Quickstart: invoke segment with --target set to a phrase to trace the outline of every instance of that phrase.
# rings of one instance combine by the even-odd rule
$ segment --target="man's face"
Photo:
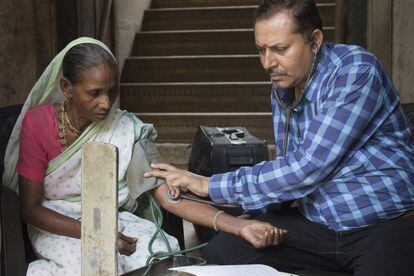
[[[290,88],[305,85],[307,79],[313,62],[314,56],[309,42],[304,40],[304,36],[300,33],[295,32],[293,20],[288,11],[282,11],[269,18],[261,19],[256,22],[254,27],[255,41],[259,54],[261,63],[264,69],[265,69],[276,86],[280,88]]]

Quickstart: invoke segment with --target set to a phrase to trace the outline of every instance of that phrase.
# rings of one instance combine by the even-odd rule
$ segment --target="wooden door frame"
[[[57,52],[56,44],[57,40],[56,33],[56,0],[33,0],[34,22],[35,45],[36,49],[36,76],[39,77],[50,62],[56,54]]]
[[[392,25],[393,17],[393,0],[368,0],[368,5],[367,9],[368,13],[367,20],[367,46],[368,50],[374,53],[381,61],[388,74],[392,77],[392,73],[393,29]]]

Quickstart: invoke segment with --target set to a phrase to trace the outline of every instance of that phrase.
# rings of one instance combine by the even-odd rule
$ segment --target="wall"
[[[56,52],[56,40],[54,26],[54,15],[53,0],[0,0],[0,107],[22,103],[36,80]],[[414,90],[411,84],[412,77],[414,70],[414,51],[411,51],[411,47],[414,43],[414,17],[410,16],[414,8],[414,1],[410,0],[368,0],[367,47],[379,56],[385,67],[392,76],[395,86],[399,90],[402,102],[414,102]],[[130,54],[136,32],[140,30],[144,12],[150,5],[151,0],[114,0],[115,10],[115,34],[116,38],[115,53],[122,67],[124,61]]]
[[[23,103],[35,82],[56,53],[58,49],[57,40],[55,0],[0,0],[0,107]],[[144,11],[150,6],[151,0],[114,0],[115,24],[114,32],[116,37],[115,52],[122,66],[123,62],[130,54],[136,32],[140,30]],[[99,2],[95,2],[96,10],[100,12]],[[65,35],[69,26],[64,26]],[[80,4],[86,4],[81,0]],[[98,22],[100,18],[98,13]],[[87,1],[92,3],[95,1]],[[85,28],[82,28],[83,33]]]
[[[116,13],[115,31],[116,41],[115,54],[117,57],[119,62],[120,68],[122,68],[125,58],[129,56],[131,51],[135,35],[141,28],[141,24],[145,9],[149,8],[151,0],[115,0],[115,15]]]
[[[411,82],[414,70],[414,54],[411,48],[414,43],[414,19],[411,14],[414,8],[414,2],[411,0],[368,0],[367,41],[368,49],[378,56],[387,71],[392,77],[395,87],[399,92],[400,98],[402,103],[414,103],[414,90],[412,87]]]
[[[54,9],[54,0],[35,0],[31,1],[23,0],[0,0],[0,7],[0,107],[23,103],[35,82],[55,54],[55,32],[53,23],[55,18]]]
[[[393,43],[392,47],[393,51],[392,60],[393,60],[392,67],[392,74],[394,83],[396,87],[400,92],[401,102],[405,103],[409,102],[414,103],[414,87],[412,82],[414,74],[414,53],[413,49],[414,45],[414,18],[412,15],[412,11],[414,11],[414,1],[410,0],[393,0]]]
[[[32,1],[22,0],[1,0],[0,3],[0,92],[0,107],[15,104],[22,103],[26,97],[36,78],[36,48],[34,28],[33,27],[35,20]]]

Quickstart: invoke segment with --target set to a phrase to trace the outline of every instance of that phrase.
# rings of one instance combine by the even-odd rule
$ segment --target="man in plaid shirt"
[[[242,205],[245,210],[265,209],[270,204],[295,200],[299,207],[270,212],[257,217],[289,232],[282,243],[278,246],[257,250],[239,238],[222,233],[212,240],[204,251],[204,257],[211,263],[223,264],[260,263],[271,265],[280,270],[299,273],[351,272],[355,275],[406,275],[414,272],[414,216],[409,216],[414,208],[414,146],[408,122],[399,103],[399,96],[377,58],[360,47],[336,44],[324,44],[321,19],[314,2],[309,0],[265,0],[255,12],[255,40],[262,65],[269,74],[272,81],[271,99],[277,155],[275,160],[262,162],[252,167],[244,167],[232,172],[214,175],[210,178],[194,175],[165,164],[155,164],[150,175],[166,178],[168,184],[178,192],[177,187],[184,187],[201,196],[210,196],[214,202]],[[276,238],[277,233],[264,233],[269,239]],[[220,223],[218,214],[214,222],[219,229]]]

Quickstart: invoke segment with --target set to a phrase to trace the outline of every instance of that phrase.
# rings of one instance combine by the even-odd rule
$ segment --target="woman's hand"
[[[210,178],[194,174],[185,170],[179,169],[171,165],[164,163],[159,163],[157,164],[152,164],[151,166],[154,170],[151,171],[144,174],[145,177],[157,177],[164,178],[171,191],[171,196],[177,196],[180,194],[180,190],[188,190],[197,195],[203,197],[209,196],[208,186]]]
[[[274,226],[269,223],[253,220],[249,220],[249,222],[244,225],[241,229],[239,233],[240,236],[251,244],[257,249],[264,248],[264,247],[277,245],[283,242],[284,238],[287,234],[287,230],[280,229]]]
[[[117,243],[117,247],[120,254],[126,255],[128,256],[132,254],[136,251],[136,244],[138,240],[136,237],[129,237],[124,235],[120,232],[118,232]]]

